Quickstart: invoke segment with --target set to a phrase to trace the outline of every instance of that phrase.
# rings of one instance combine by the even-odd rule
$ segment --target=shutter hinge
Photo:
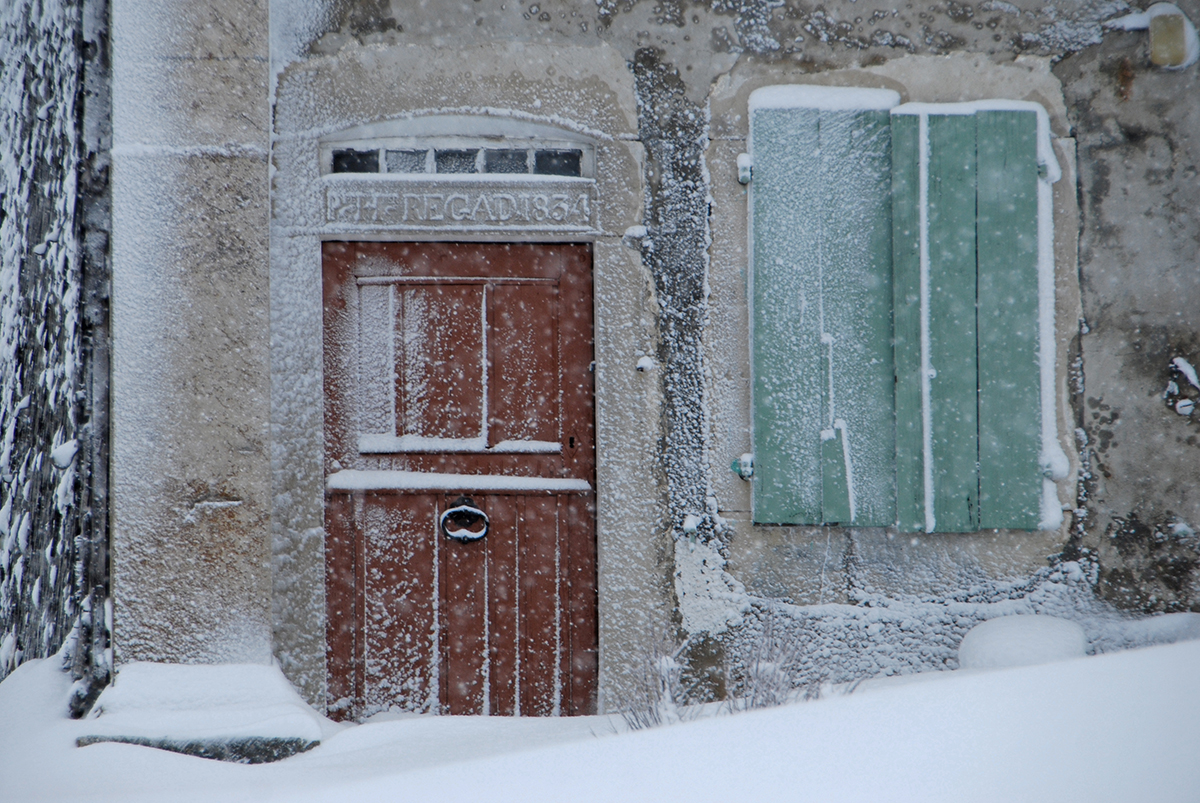
[[[743,480],[748,481],[753,477],[754,466],[753,465],[753,455],[750,453],[744,453],[732,461],[731,467],[731,471]]]

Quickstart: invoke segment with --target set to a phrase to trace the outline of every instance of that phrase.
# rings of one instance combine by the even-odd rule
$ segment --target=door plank
[[[484,434],[483,410],[484,390],[484,289],[481,285],[433,284],[398,289],[396,340],[396,405],[399,419],[396,434],[432,438],[477,438]]]
[[[752,344],[754,441],[753,518],[759,523],[814,524],[821,523],[821,476],[819,470],[819,433],[824,423],[820,389],[826,380],[821,374],[819,330],[819,266],[823,256],[819,211],[824,207],[819,152],[819,111],[798,109],[765,109],[754,112],[752,136],[755,166],[752,188],[753,303]]]
[[[520,549],[520,715],[525,716],[549,716],[555,714],[558,707],[555,700],[558,652],[559,609],[558,566],[558,506],[556,496],[522,496],[524,510],[518,525]]]
[[[365,548],[364,604],[365,656],[365,714],[397,706],[415,712],[436,710],[436,696],[429,657],[433,652],[435,639],[435,551],[433,526],[437,500],[434,494],[367,494],[364,502],[363,525]]]
[[[559,343],[558,350],[562,419],[561,430],[557,436],[563,445],[562,461],[559,470],[560,476],[579,478],[595,484],[594,341],[593,297],[591,251],[587,246],[554,246],[549,255],[559,266]],[[595,549],[594,520],[591,526],[592,549]]]
[[[824,523],[849,525],[853,519],[849,483],[846,468],[847,462],[846,447],[843,428],[832,428],[822,432],[822,454],[823,493],[822,506]]]
[[[923,468],[923,430],[920,375],[921,365],[920,251],[920,155],[919,116],[897,113],[891,117],[892,146],[894,351],[895,371],[896,474],[897,526],[903,532],[923,531],[925,527]]]
[[[324,423],[324,471],[329,474],[335,464],[349,466],[357,452],[357,396],[349,390],[357,385],[357,311],[358,295],[353,274],[355,255],[349,243],[324,243],[323,248],[323,388],[325,400]]]
[[[483,541],[460,542],[438,533],[440,626],[442,702],[443,713],[451,714],[478,714],[483,712],[486,690],[487,640],[486,631],[487,624],[486,545]],[[441,497],[438,515],[451,506],[457,495]],[[487,504],[485,496],[474,499],[477,504]]]
[[[328,677],[326,707],[329,717],[339,721],[354,717],[354,701],[357,695],[354,684],[355,639],[360,629],[354,613],[356,594],[354,558],[354,530],[353,514],[354,500],[350,493],[331,494],[326,503],[325,546],[326,631],[326,657]]]
[[[598,603],[594,530],[595,510],[590,496],[572,495],[563,498],[567,509],[567,567],[565,573],[568,621],[569,691],[564,702],[564,713],[571,715],[591,715],[597,712],[598,646]]]
[[[488,607],[489,713],[493,715],[516,715],[518,633],[518,596],[517,581],[519,570],[517,547],[517,497],[513,495],[488,496],[486,511],[490,519],[489,535],[484,539],[487,551]]]
[[[840,419],[841,466],[822,475],[836,483],[827,496],[840,502],[838,508],[822,514],[822,522],[887,527],[895,522],[895,488],[894,379],[892,333],[892,261],[890,113],[886,111],[850,111],[822,111],[820,119],[822,262],[820,270],[824,355],[831,358],[832,394],[820,429],[827,429]]]
[[[396,395],[394,391],[396,364],[394,349],[395,330],[393,288],[389,286],[361,286],[358,293],[358,312],[359,316],[357,396],[358,400],[357,422],[358,432],[389,435],[396,432]]]

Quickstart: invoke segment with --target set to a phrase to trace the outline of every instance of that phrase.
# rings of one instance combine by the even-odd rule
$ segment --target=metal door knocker
[[[482,510],[477,507],[472,499],[461,495],[453,502],[451,507],[445,510],[439,518],[439,524],[442,531],[447,537],[463,542],[469,542],[481,539],[487,535],[489,527],[489,518]]]

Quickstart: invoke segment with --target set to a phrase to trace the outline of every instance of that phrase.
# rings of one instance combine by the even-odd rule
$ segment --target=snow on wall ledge
[[[76,103],[79,94],[80,56],[76,46],[80,25],[78,4],[49,0],[39,3],[12,2],[0,6],[0,252],[0,680],[24,660],[52,655],[64,641],[75,614],[76,543],[79,491],[80,399],[77,395],[81,380],[80,283],[76,229],[76,164],[79,156]]]

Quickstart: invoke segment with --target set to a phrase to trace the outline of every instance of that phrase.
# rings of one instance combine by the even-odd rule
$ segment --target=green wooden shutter
[[[984,528],[1036,529],[1040,521],[1043,483],[1039,460],[1043,446],[1039,338],[1038,118],[1033,110],[989,109],[976,105],[914,104],[893,109],[893,206],[898,525],[904,531],[966,532]]]
[[[889,108],[899,100],[894,92],[793,86],[763,88],[750,95],[752,175],[750,214],[752,254],[751,298],[754,440],[753,519],[759,523],[889,525],[895,521],[895,454],[893,398]]]

